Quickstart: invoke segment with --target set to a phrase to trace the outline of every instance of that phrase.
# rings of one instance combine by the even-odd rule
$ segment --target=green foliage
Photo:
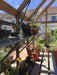
[[[4,30],[8,29],[6,28],[8,27],[3,27]]]
[[[57,29],[53,30],[52,29],[51,33],[53,36],[53,41],[55,42],[57,39]]]
[[[35,30],[39,28],[38,26],[37,28],[37,23],[32,21],[31,20],[31,24],[30,22],[31,29]]]
[[[53,51],[53,48],[50,48],[50,51]]]
[[[49,46],[50,38],[49,27],[46,27],[46,34],[47,38],[45,40],[46,44],[45,45],[47,48]]]
[[[49,31],[49,27],[46,27],[46,32],[48,35]]]
[[[31,20],[30,26],[33,27],[33,26],[37,26],[37,23],[32,21]]]
[[[8,52],[9,52],[10,48],[8,47],[2,47],[4,48],[0,48],[0,60],[4,58],[4,55],[5,57]]]
[[[17,68],[13,69],[13,67],[10,72],[10,75],[19,75],[19,69]]]
[[[35,41],[34,49],[35,48],[37,50],[41,47],[39,42],[40,40],[38,37]]]

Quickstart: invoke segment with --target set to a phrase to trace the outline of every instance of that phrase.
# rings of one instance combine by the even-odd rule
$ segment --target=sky
[[[17,9],[21,4],[24,0],[3,0],[5,1],[12,6]],[[42,0],[31,0],[31,2],[28,8],[29,9],[34,9],[40,4]],[[51,5],[52,6],[57,6],[57,0]],[[49,0],[45,3],[46,4],[42,6],[44,7],[49,4],[47,3],[52,0]],[[1,13],[1,9],[0,11]]]

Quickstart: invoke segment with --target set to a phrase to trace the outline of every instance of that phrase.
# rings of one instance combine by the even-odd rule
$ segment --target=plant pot
[[[38,30],[32,30],[31,28],[31,34],[38,34]]]
[[[36,54],[33,54],[32,57],[34,61],[37,60],[38,60],[38,58]]]
[[[53,51],[53,53],[56,65],[57,67],[57,51]]]
[[[41,50],[34,50],[35,54],[36,54],[38,59],[39,59],[40,51]]]

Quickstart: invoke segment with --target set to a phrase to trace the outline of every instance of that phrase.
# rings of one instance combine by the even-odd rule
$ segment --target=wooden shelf
[[[22,41],[34,36],[38,35],[37,33],[36,35],[24,36],[20,36],[12,38],[8,38],[2,39],[0,41],[0,47],[3,47],[14,44]]]

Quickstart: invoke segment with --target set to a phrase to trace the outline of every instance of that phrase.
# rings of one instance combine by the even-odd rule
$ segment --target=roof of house
[[[48,14],[57,14],[57,6],[53,7],[50,7],[47,11]],[[45,12],[44,14],[46,14]]]
[[[47,10],[47,14],[57,14],[57,6],[53,7],[51,7]],[[26,16],[32,15],[30,14],[36,9],[29,9],[31,10],[27,10]],[[42,8],[41,8],[37,14],[37,15],[41,12]],[[45,12],[42,14],[46,14],[46,12]],[[23,10],[23,12],[24,12],[24,11]]]
[[[7,13],[1,12],[0,13],[0,19],[3,18],[12,18],[15,17]]]

